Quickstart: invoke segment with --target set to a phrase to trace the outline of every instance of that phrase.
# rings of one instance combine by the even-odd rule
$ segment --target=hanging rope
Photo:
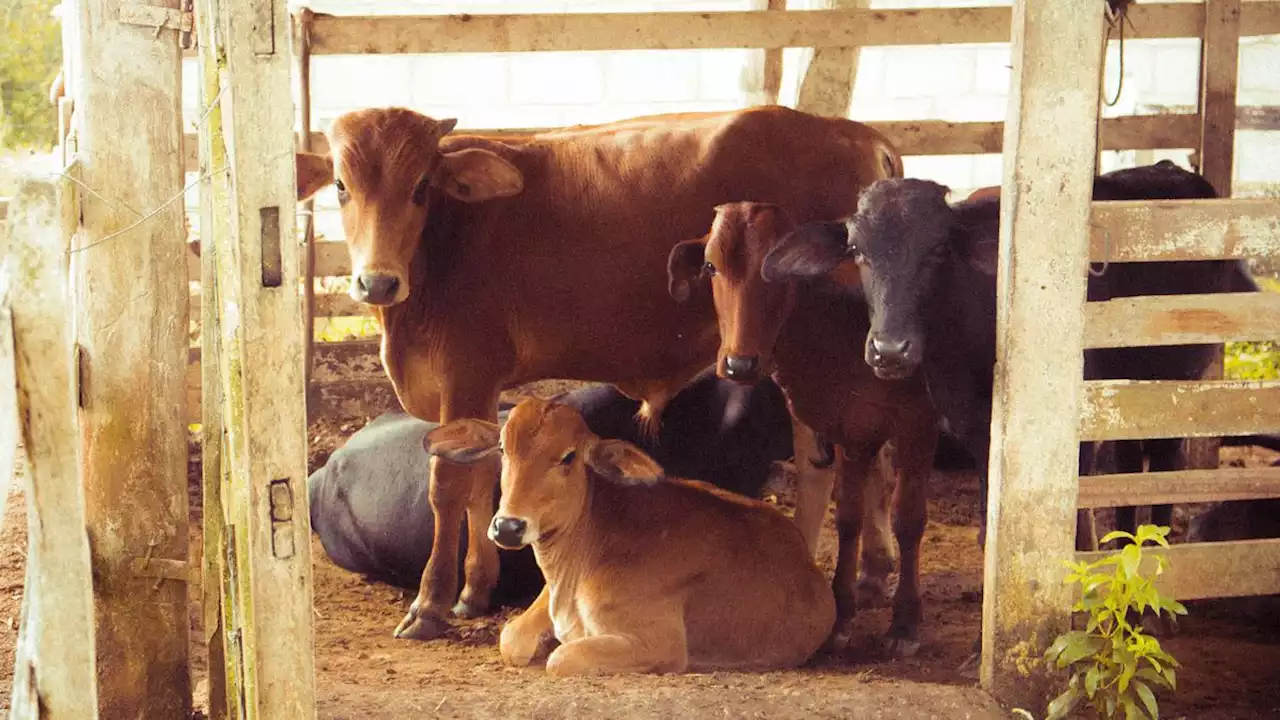
[[[1114,98],[1104,101],[1108,107],[1114,106],[1118,101],[1122,93],[1124,76],[1124,64],[1125,56],[1124,52],[1125,36],[1124,27],[1127,22],[1132,27],[1132,22],[1128,19],[1127,12],[1135,0],[1106,0],[1106,17],[1108,24],[1104,46],[1109,43],[1113,31],[1118,31],[1119,47],[1119,74],[1116,92]]]

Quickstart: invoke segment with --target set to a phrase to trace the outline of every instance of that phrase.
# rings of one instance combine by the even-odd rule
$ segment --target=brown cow
[[[833,584],[838,616],[829,648],[841,650],[850,638],[855,607],[856,548],[863,514],[863,479],[883,446],[890,442],[899,472],[894,523],[902,565],[887,644],[894,655],[909,655],[917,649],[922,610],[918,585],[920,544],[926,521],[926,487],[936,446],[938,423],[922,379],[880,380],[866,364],[857,361],[869,327],[867,306],[851,297],[794,282],[770,282],[761,273],[763,259],[795,225],[787,212],[777,205],[757,203],[721,204],[706,239],[683,242],[672,250],[669,270],[673,296],[688,296],[691,285],[710,282],[722,338],[717,367],[720,376],[752,384],[770,372],[785,393],[794,416],[842,448],[845,463],[841,473],[837,513],[840,550]]]
[[[527,611],[507,624],[500,635],[500,654],[506,663],[523,667],[540,658],[554,639],[561,643],[546,659],[546,671],[555,676],[616,673],[775,669],[803,664],[822,644],[836,615],[833,596],[796,526],[773,507],[697,481],[663,478],[663,468],[637,447],[623,440],[604,440],[590,431],[576,409],[551,401],[530,398],[513,407],[505,426],[473,419],[457,420],[428,432],[424,444],[429,453],[463,464],[502,453],[501,502],[488,536],[502,548],[517,549],[530,544],[547,583]]]
[[[880,133],[854,121],[813,116],[779,106],[739,111],[650,118],[549,133],[515,145],[477,138],[446,138],[456,121],[431,119],[406,109],[368,109],[341,115],[330,130],[331,157],[299,154],[298,195],[303,200],[331,181],[337,186],[351,262],[353,298],[372,304],[383,330],[382,361],[405,410],[424,420],[446,422],[466,416],[495,421],[500,389],[544,377],[607,382],[643,402],[641,420],[655,422],[667,400],[714,358],[718,341],[713,307],[705,296],[679,307],[664,292],[664,267],[672,245],[706,231],[716,204],[745,198],[784,203],[800,221],[843,218],[854,212],[859,191],[877,179],[902,175],[901,157]],[[470,617],[487,609],[497,570],[496,550],[483,536],[492,514],[491,469],[435,461],[428,491],[435,519],[435,539],[419,593],[396,635],[427,639],[442,632],[457,589],[456,561],[463,510],[470,530],[464,589],[454,614]],[[827,497],[805,484],[807,538],[814,538]]]

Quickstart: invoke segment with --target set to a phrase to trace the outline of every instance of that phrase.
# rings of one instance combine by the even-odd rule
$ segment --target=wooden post
[[[221,600],[230,591],[226,584],[227,568],[226,514],[222,496],[227,487],[228,469],[224,452],[226,437],[221,369],[221,334],[217,281],[217,244],[228,239],[229,193],[225,147],[221,133],[222,121],[218,64],[201,62],[200,100],[202,124],[198,133],[201,181],[200,186],[200,279],[202,295],[200,336],[201,366],[202,578],[202,630],[208,653],[208,720],[243,717],[238,685],[233,674],[229,679],[226,649],[227,608]],[[207,12],[204,4],[196,9],[198,44],[201,50],[215,46],[216,12]]]
[[[13,280],[11,261],[0,260],[0,530],[3,530],[3,520],[14,477],[20,431],[18,426],[16,376],[12,316],[9,295]],[[8,258],[12,254],[7,222],[8,198],[0,198],[0,258]]]
[[[315,332],[314,328],[315,306],[315,207],[314,198],[309,198],[304,205],[303,240],[305,247],[303,265],[303,321],[305,354],[304,383],[309,395],[314,358]],[[299,9],[293,22],[299,79],[299,107],[300,133],[299,147],[304,152],[312,152],[311,87],[311,48],[310,37],[313,12],[310,8],[304,7]]]
[[[1208,0],[1205,4],[1205,31],[1201,47],[1199,172],[1222,197],[1232,197],[1234,142],[1235,137],[1241,0]],[[1185,440],[1188,467],[1203,469],[1216,469],[1219,464],[1220,438],[1196,438]],[[1224,370],[1224,345],[1216,348],[1214,361],[1203,375],[1204,379],[1222,379]]]
[[[1053,691],[1052,672],[1041,659],[1044,648],[1069,627],[1070,588],[1063,582],[1066,561],[1073,557],[1077,493],[1077,458],[1088,240],[1104,27],[1103,4],[1097,0],[1015,0],[1012,17],[1013,78],[1005,128],[997,316],[998,326],[985,566],[981,678],[983,686],[1005,704],[1023,707],[1039,717]]]
[[[228,699],[247,718],[306,718],[315,716],[310,533],[306,486],[306,439],[303,335],[299,299],[300,270],[295,231],[296,204],[294,110],[290,85],[291,57],[287,4],[270,0],[202,0],[203,21],[215,27],[213,41],[200,44],[204,72],[219,73],[220,117],[202,127],[212,150],[220,134],[225,143],[229,188],[226,221],[214,219],[211,241],[217,265],[216,295],[206,292],[204,302],[217,297],[221,348],[219,353],[227,442],[222,460],[230,475],[223,498],[227,515],[224,611]]]
[[[769,48],[750,51],[741,75],[741,86],[746,106],[752,106],[777,104],[782,78],[782,48]],[[756,11],[785,10],[786,0],[753,0],[749,9]]]
[[[800,86],[796,108],[802,111],[819,115],[845,118],[849,115],[860,50],[856,47],[827,47],[814,49]],[[823,9],[864,9],[870,6],[869,0],[819,0],[817,7]]]
[[[181,63],[177,29],[127,23],[121,12],[134,5],[118,0],[87,0],[66,6],[77,16],[77,75],[68,83],[75,93],[77,172],[82,222],[72,260],[78,342],[81,348],[81,424],[83,473],[94,567],[100,707],[104,717],[187,717],[192,709],[189,673],[187,433],[184,414],[188,335],[188,282],[182,190]],[[178,0],[155,0],[151,4],[178,10]]]
[[[26,490],[28,541],[25,590],[16,653],[11,717],[78,720],[98,718],[98,680],[95,670],[94,612],[89,540],[86,534],[85,495],[80,476],[80,448],[77,420],[77,379],[67,267],[67,242],[77,214],[68,184],[27,181],[14,199],[10,222],[16,246],[0,273],[0,285],[7,284],[6,272],[12,269],[12,339],[16,354],[17,406],[28,459]]]

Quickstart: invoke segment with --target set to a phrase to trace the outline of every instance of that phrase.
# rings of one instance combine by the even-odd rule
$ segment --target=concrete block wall
[[[534,127],[602,122],[651,113],[727,109],[749,105],[752,80],[747,77],[748,64],[763,53],[747,50],[708,50],[386,56],[325,56],[313,58],[313,123],[322,131],[345,110],[378,105],[404,105],[437,117],[458,117],[459,128]],[[862,51],[850,116],[860,120],[905,120],[996,121],[1004,119],[1010,75],[1009,44],[869,48]],[[311,5],[316,11],[344,14],[543,12],[655,12],[689,10],[744,10],[763,6],[758,0],[479,0],[474,2],[431,0],[318,0]],[[1123,92],[1105,116],[1151,112],[1151,106],[1192,106],[1196,105],[1200,48],[1196,40],[1126,41]],[[947,184],[957,192],[999,183],[1003,165],[999,155],[907,158],[907,173]],[[1241,49],[1240,104],[1280,104],[1280,37],[1246,40]],[[1240,132],[1237,136],[1237,183],[1280,182],[1280,136],[1267,132]],[[793,105],[809,50],[789,49],[784,52],[784,81],[780,102]],[[1105,153],[1102,170],[1169,157],[1185,165],[1187,150],[1150,153]],[[877,0],[871,7],[897,8],[1010,4],[985,0]],[[329,237],[341,237],[333,211],[337,205],[330,189],[318,197],[318,228]],[[195,61],[186,61],[184,100],[189,126],[198,116]],[[1107,59],[1105,93],[1114,96],[1119,69],[1119,43],[1111,42]],[[802,0],[791,7],[812,7],[814,0]],[[194,189],[187,200],[193,210],[196,200]]]

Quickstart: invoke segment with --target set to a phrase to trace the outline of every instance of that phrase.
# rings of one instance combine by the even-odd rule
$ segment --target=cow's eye
[[[415,188],[412,197],[413,202],[419,206],[425,206],[429,184],[427,177],[423,177],[419,182]]]
[[[571,465],[576,457],[576,451],[571,450],[564,455],[561,459],[559,464],[563,466],[567,466]]]
[[[710,262],[706,262],[703,267],[703,274],[709,277],[715,276],[717,273],[715,266]]]
[[[345,204],[349,199],[349,194],[345,185],[341,180],[335,178],[334,183],[337,193],[337,197],[340,204]]]

